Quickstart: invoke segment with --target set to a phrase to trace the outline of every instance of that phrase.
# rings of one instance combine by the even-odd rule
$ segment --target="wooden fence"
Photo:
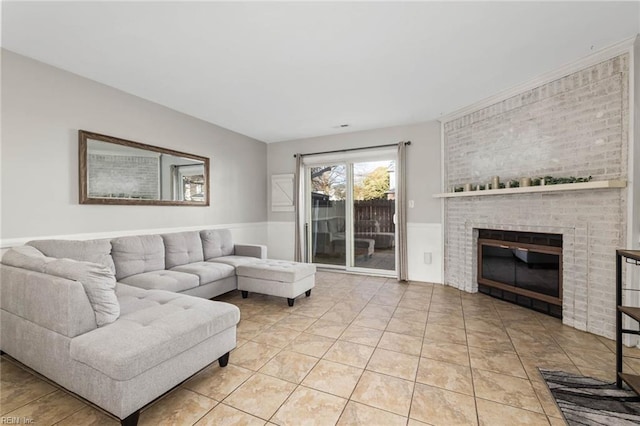
[[[358,223],[372,222],[377,221],[379,227],[378,232],[384,232],[395,233],[395,225],[393,221],[393,217],[395,213],[395,200],[358,200],[354,202],[354,226],[359,229]],[[337,211],[344,211],[344,201],[333,201]],[[369,230],[374,232],[374,229]]]

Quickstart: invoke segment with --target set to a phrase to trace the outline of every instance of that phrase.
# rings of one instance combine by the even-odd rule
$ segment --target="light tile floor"
[[[311,298],[300,297],[291,309],[284,299],[253,294],[245,300],[235,291],[218,299],[240,306],[242,318],[238,328],[238,344],[226,369],[214,363],[142,412],[140,425],[303,425],[451,425],[455,424],[474,425],[558,425],[565,424],[536,367],[558,369],[613,381],[615,374],[614,341],[563,326],[559,320],[482,295],[465,293],[449,287],[420,283],[399,283],[392,279],[323,272],[319,272]],[[37,425],[58,424],[63,425],[116,424],[116,420],[73,396],[6,356],[1,359],[0,416],[34,419]],[[625,370],[640,370],[640,351],[627,349]]]

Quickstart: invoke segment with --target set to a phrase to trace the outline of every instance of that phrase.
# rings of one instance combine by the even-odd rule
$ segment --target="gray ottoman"
[[[248,291],[269,295],[287,298],[289,306],[293,306],[295,298],[305,292],[308,298],[315,283],[315,278],[316,266],[312,264],[275,260],[261,260],[247,264],[238,266],[236,269],[238,289],[242,291],[243,298],[248,297]]]

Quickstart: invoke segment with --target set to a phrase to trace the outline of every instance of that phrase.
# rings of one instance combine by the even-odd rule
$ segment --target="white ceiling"
[[[428,121],[482,99],[640,32],[640,2],[337,2],[294,2],[290,3],[250,2],[2,2],[2,47],[89,78],[265,142],[285,140]],[[343,123],[351,124],[347,129],[336,128]]]

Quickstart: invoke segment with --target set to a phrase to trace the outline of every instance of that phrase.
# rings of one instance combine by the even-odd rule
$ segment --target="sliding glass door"
[[[389,153],[382,157],[377,153],[373,159],[355,158],[342,162],[310,162],[305,167],[307,195],[306,208],[307,244],[307,257],[311,262],[330,268],[367,271],[374,270],[378,273],[393,275],[396,269],[395,196],[395,158]]]
[[[353,229],[353,267],[364,268],[391,271],[395,271],[395,215],[395,160],[373,161],[353,163],[352,207]]]
[[[346,230],[347,164],[323,164],[307,168],[308,179],[310,190],[308,223],[311,238],[309,250],[310,258],[313,263],[346,267],[347,256]]]

